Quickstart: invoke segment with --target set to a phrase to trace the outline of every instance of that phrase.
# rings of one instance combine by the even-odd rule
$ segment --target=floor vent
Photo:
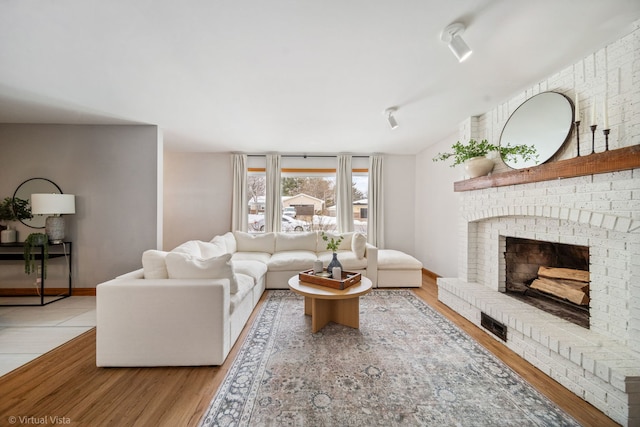
[[[502,323],[482,312],[481,313],[481,326],[483,327],[505,342],[507,341],[507,327]]]

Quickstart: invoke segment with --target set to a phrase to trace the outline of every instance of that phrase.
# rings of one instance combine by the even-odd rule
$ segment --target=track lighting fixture
[[[462,38],[461,35],[465,30],[465,26],[461,23],[453,23],[445,28],[441,34],[441,41],[448,44],[449,47],[460,63],[465,60],[471,55],[472,51]]]
[[[399,126],[396,120],[393,115],[397,110],[397,108],[395,107],[390,107],[385,110],[384,113],[387,117],[387,120],[391,128],[391,129],[395,129]]]

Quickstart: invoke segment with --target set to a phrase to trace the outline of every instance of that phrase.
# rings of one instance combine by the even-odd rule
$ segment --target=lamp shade
[[[32,214],[52,215],[69,214],[75,214],[75,196],[71,194],[31,194],[31,208]]]

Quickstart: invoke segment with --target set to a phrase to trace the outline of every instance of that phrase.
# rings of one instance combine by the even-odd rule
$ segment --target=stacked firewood
[[[533,281],[530,286],[532,288],[572,302],[578,305],[589,305],[589,271],[564,268],[556,268],[540,266],[538,272],[538,278]]]

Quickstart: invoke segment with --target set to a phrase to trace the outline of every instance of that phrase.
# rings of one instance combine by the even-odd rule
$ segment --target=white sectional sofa
[[[314,260],[322,260],[326,269],[332,257],[320,232],[251,234],[240,232],[228,232],[209,241],[188,241],[169,252],[149,250],[142,255],[142,268],[98,285],[96,290],[97,300],[97,335],[96,364],[101,367],[120,366],[193,366],[222,364],[236,341],[265,289],[288,289],[288,278],[313,267]],[[368,243],[361,233],[327,234],[332,237],[342,237],[337,253],[344,270],[358,272],[369,278],[375,286],[420,286],[422,264],[410,255],[395,250],[379,250]]]
[[[333,254],[326,250],[326,244],[318,232],[253,234],[238,232],[230,232],[209,241],[189,241],[168,252],[149,250],[142,255],[143,268],[97,285],[97,366],[182,366],[219,365],[223,363],[265,289],[288,289],[288,279],[301,271],[313,268],[313,261],[321,259],[326,268]],[[345,233],[338,249],[338,256],[344,270],[360,272],[376,283],[377,267],[377,248],[367,244],[364,236],[358,233]]]

